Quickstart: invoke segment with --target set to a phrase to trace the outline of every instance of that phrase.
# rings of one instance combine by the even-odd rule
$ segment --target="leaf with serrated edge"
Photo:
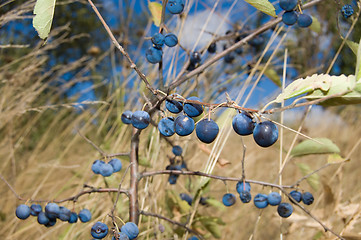
[[[274,6],[267,0],[246,0],[244,1],[248,3],[260,11],[264,13],[273,17],[277,17]]]
[[[337,145],[333,143],[330,139],[326,138],[314,138],[313,140],[309,139],[302,141],[301,143],[294,147],[292,151],[291,152],[292,157],[296,157],[313,154],[324,154],[337,153],[341,152]]]
[[[155,26],[159,27],[159,26],[161,22],[162,9],[162,5],[160,3],[156,2],[150,2],[149,0],[148,5],[148,7],[151,13],[153,21]]]
[[[36,30],[37,30],[39,37],[43,39],[47,38],[50,31],[53,19],[56,0],[37,0],[34,9],[33,14],[34,12],[35,16],[33,19],[33,25]]]
[[[316,173],[315,173],[311,175],[306,179],[309,184],[313,189],[317,191],[319,186],[319,175]],[[296,165],[298,166],[304,176],[305,176],[313,172],[313,171],[307,164],[301,163],[297,163]]]

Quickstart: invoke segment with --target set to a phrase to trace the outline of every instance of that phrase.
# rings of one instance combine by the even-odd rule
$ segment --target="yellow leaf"
[[[159,27],[161,21],[162,9],[162,5],[160,3],[156,2],[148,2],[148,7],[151,13],[153,20],[154,24],[158,27]]]

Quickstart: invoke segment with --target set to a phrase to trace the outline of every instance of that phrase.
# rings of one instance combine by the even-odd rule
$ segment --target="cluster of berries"
[[[135,239],[138,235],[139,234],[139,230],[136,224],[132,222],[127,222],[121,227],[120,232],[115,233],[115,234],[112,238],[112,240],[128,240]],[[104,223],[98,221],[92,226],[91,231],[91,235],[96,239],[102,239],[106,237],[109,231],[109,230],[108,226]]]
[[[121,116],[121,119],[124,124],[132,124],[133,126],[134,127],[138,129],[144,129],[149,125],[150,121],[150,115],[145,111],[135,111],[133,114],[131,111],[127,110],[128,111],[123,112]]]
[[[113,173],[118,172],[122,169],[122,164],[120,160],[116,158],[113,158],[107,163],[101,160],[95,160],[93,163],[91,168],[92,170],[95,174],[99,174],[105,177],[111,176]]]
[[[72,223],[76,223],[79,217],[81,222],[85,223],[91,220],[91,212],[87,209],[82,209],[78,214],[66,208],[67,207],[60,206],[55,203],[48,203],[45,207],[44,211],[42,211],[42,206],[38,204],[32,204],[30,207],[24,204],[19,205],[16,209],[15,213],[18,218],[23,220],[27,219],[30,215],[38,217],[37,218],[38,223],[48,227],[55,226],[57,219],[67,222]]]
[[[151,39],[153,46],[147,49],[145,55],[146,53],[146,57],[147,61],[153,64],[159,63],[162,59],[162,55],[163,53],[162,48],[164,44],[169,47],[173,47],[177,45],[178,43],[178,39],[176,35],[172,33],[166,33],[168,34],[164,35],[161,33],[156,33]]]
[[[277,209],[279,216],[286,218],[290,216],[293,212],[293,208],[291,204],[286,202],[282,202],[282,196],[277,192],[272,192],[267,195],[259,193],[254,198],[254,204],[257,208],[261,209],[265,208],[269,205],[274,206],[278,206]],[[252,198],[250,191],[251,191],[251,187],[249,183],[241,181],[237,183],[236,188],[237,192],[240,194],[240,198],[243,203],[249,203]],[[308,192],[302,193],[295,190],[290,192],[290,197],[291,195],[290,201],[292,202],[296,201],[300,203],[302,199],[303,204],[309,205],[313,203],[314,199],[312,194]],[[227,193],[223,195],[222,201],[224,205],[228,207],[234,205],[236,201],[236,196],[231,193]]]
[[[304,28],[309,27],[312,23],[312,17],[309,15],[304,13],[298,14],[298,12],[294,10],[297,6],[298,2],[298,0],[280,0],[279,3],[280,7],[285,11],[282,16],[282,21],[287,25],[294,25],[297,21],[298,26]]]

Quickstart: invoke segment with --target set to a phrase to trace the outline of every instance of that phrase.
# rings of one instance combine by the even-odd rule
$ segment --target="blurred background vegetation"
[[[124,168],[120,173],[107,178],[95,175],[90,170],[92,162],[102,156],[76,132],[81,132],[108,153],[129,152],[131,129],[119,120],[123,110],[139,110],[150,96],[144,85],[120,53],[114,47],[96,16],[86,1],[58,0],[51,33],[46,42],[39,39],[31,24],[35,0],[9,0],[0,2],[0,169],[0,173],[22,197],[37,199],[63,199],[82,191],[84,183],[96,187],[117,187],[128,161],[127,157],[122,160]],[[308,11],[318,20],[320,27],[313,29],[285,28],[281,34],[289,30],[286,40],[272,61],[271,68],[276,74],[263,76],[248,105],[260,108],[273,96],[280,91],[277,83],[282,76],[284,49],[288,47],[289,59],[287,82],[316,73],[324,73],[327,69],[350,25],[352,20],[344,20],[339,13],[342,4],[356,1],[324,1]],[[289,220],[280,220],[275,209],[269,208],[261,213],[251,204],[245,205],[237,202],[235,206],[226,209],[216,204],[198,207],[199,217],[192,226],[210,240],[217,235],[214,231],[220,231],[222,239],[277,239],[282,231],[286,239],[334,239],[298,208]],[[313,192],[316,202],[309,210],[336,232],[343,232],[347,239],[360,239],[361,226],[360,213],[361,170],[358,166],[361,152],[359,147],[349,156],[351,161],[341,165],[332,166],[320,172],[316,190],[303,181],[300,188]],[[93,214],[93,222],[72,224],[60,223],[49,229],[39,225],[34,218],[23,221],[17,220],[13,212],[20,203],[2,180],[0,186],[0,239],[90,239],[90,228],[94,221],[106,218],[115,199],[116,194],[93,194],[81,197],[77,203],[68,202],[63,205],[76,211],[88,207]],[[156,33],[146,1],[136,0],[97,1],[97,6],[117,38],[155,87],[158,83],[158,66],[145,63],[144,52],[151,42],[145,39]],[[227,64],[222,59],[201,74],[176,89],[181,96],[196,95],[209,102],[225,101],[226,91],[234,100],[274,31],[270,30],[262,35],[264,41],[256,47],[248,45],[232,64]],[[328,137],[339,146],[343,157],[347,156],[360,138],[360,105],[323,108],[316,106],[307,119],[301,132],[312,137]],[[181,177],[176,185],[169,185],[166,176],[158,176],[141,181],[139,202],[142,209],[153,212],[184,222],[189,212],[170,203],[169,196],[183,192],[192,194],[199,177]],[[247,178],[275,183],[277,178],[279,153],[279,143],[268,149],[262,149],[254,144],[252,137],[242,139],[247,147],[246,164]],[[140,151],[141,171],[148,169],[165,169],[171,155],[171,146],[161,138],[155,127],[148,127],[141,135]],[[242,1],[237,2],[228,16],[223,15],[230,5],[230,1],[221,1],[220,7],[215,10],[227,24],[217,34],[223,36],[227,30],[240,30],[245,25],[252,30],[270,19],[265,14],[249,12],[249,6]],[[214,174],[225,176],[241,177],[241,139],[233,133],[225,141],[225,146],[219,155],[223,162],[215,167]],[[174,143],[181,145],[185,151],[185,159],[190,170],[203,170],[209,156],[210,146],[204,146],[192,135],[184,138],[172,137]],[[142,216],[140,225],[141,233],[139,239],[180,239],[184,232],[164,221]],[[304,163],[314,170],[328,162],[325,155],[291,159],[282,176],[285,184],[290,184],[303,176],[296,163]],[[171,82],[186,62],[186,51],[177,47],[165,50],[164,76],[167,83]],[[340,53],[330,74],[354,74],[356,57],[346,45]],[[220,181],[211,181],[203,196],[220,201],[226,190],[235,193],[235,183],[229,183],[227,187]],[[166,22],[170,29],[179,36],[181,43],[189,38],[195,41],[195,36],[182,35],[182,25],[188,16],[176,17],[166,13]],[[189,18],[213,8],[213,1],[190,0]],[[304,109],[285,114],[285,125],[294,129],[300,125]],[[128,200],[123,195],[117,206],[118,216],[128,220]],[[361,21],[358,21],[349,39],[358,42],[361,37]],[[284,152],[289,149],[294,133],[284,130]],[[202,218],[217,219],[217,226],[207,227]],[[254,186],[252,193],[267,193],[271,190]],[[260,64],[265,63],[275,49],[276,41]],[[228,129],[231,124],[220,117],[218,123]],[[230,42],[225,41],[218,44],[219,51]],[[157,114],[152,118],[157,122],[161,114]],[[259,74],[258,69],[252,83]],[[126,176],[125,187],[129,180]]]

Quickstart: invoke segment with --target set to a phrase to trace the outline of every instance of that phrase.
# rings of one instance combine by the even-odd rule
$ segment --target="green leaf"
[[[161,22],[162,8],[162,4],[161,4],[157,2],[150,2],[149,0],[148,5],[148,7],[151,13],[153,21],[155,25],[155,26],[159,27],[159,26]]]
[[[190,207],[187,202],[181,199],[178,193],[175,192],[171,190],[167,191],[166,192],[166,202],[168,206],[172,213],[172,209],[175,208],[179,210],[182,214],[188,213],[190,211]]]
[[[356,69],[355,75],[356,77],[356,82],[360,82],[358,81],[361,80],[361,38],[360,40],[357,53]]]
[[[293,149],[290,154],[294,157],[298,157],[306,155],[315,154],[322,154],[339,153],[340,149],[329,139],[325,138],[315,138],[312,140],[308,139],[303,141],[295,147]],[[315,140],[317,141],[312,141]]]
[[[215,207],[221,210],[224,210],[225,208],[224,204],[221,202],[215,199],[209,198],[206,201],[206,203],[210,205],[211,206]]]
[[[317,191],[319,186],[319,175],[316,173],[315,173],[311,175],[306,179],[308,183],[313,189]],[[305,176],[313,172],[313,171],[307,164],[301,163],[297,163],[296,165],[298,166],[301,171],[303,175],[304,176]]]
[[[265,70],[264,75],[266,76],[274,83],[278,86],[281,87],[282,85],[281,80],[279,76],[276,71],[272,68],[269,67]]]
[[[320,33],[321,31],[321,25],[317,18],[316,17],[312,17],[312,23],[310,27],[309,28],[313,31],[317,33]]]
[[[146,167],[152,167],[151,163],[149,161],[146,157],[142,157],[142,155],[139,159],[139,165]]]
[[[348,46],[357,57],[358,46],[359,45],[355,42],[348,40],[346,40],[346,43]]]
[[[248,3],[260,11],[264,13],[273,17],[277,17],[274,6],[267,0],[246,0],[244,1]]]
[[[53,19],[56,0],[37,0],[34,9],[33,14],[34,12],[35,16],[33,19],[33,25],[36,30],[37,31],[40,38],[43,39],[47,38],[50,31]]]
[[[221,238],[222,234],[221,233],[221,229],[220,231],[219,225],[225,225],[225,224],[220,218],[212,217],[202,217],[198,219],[202,224],[213,236],[213,237],[217,238]]]

